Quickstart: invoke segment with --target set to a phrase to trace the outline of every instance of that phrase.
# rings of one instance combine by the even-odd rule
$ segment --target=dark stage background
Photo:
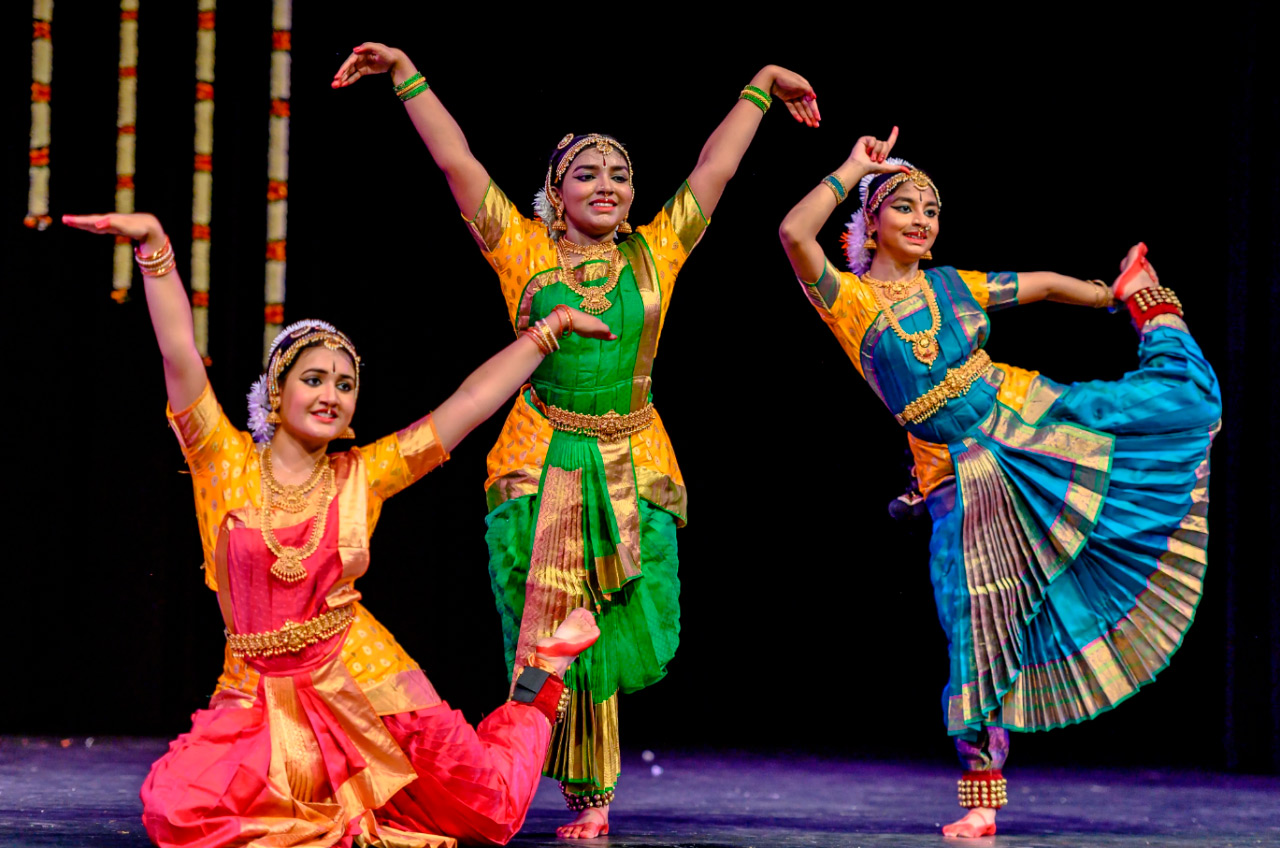
[[[1176,288],[1225,389],[1225,425],[1214,447],[1211,566],[1196,623],[1172,666],[1134,702],[1087,725],[1016,739],[1015,763],[1143,763],[1274,771],[1280,764],[1280,587],[1275,558],[1277,361],[1275,65],[1255,8],[1218,9],[1213,21],[1157,23],[1097,7],[1034,21],[969,10],[943,16],[905,7],[794,10],[795,22],[762,14],[749,30],[699,29],[612,7],[522,7],[528,14],[445,19],[429,6],[297,2],[294,12],[287,319],[327,317],[354,336],[367,364],[355,428],[370,440],[420,417],[511,336],[497,285],[459,219],[446,187],[383,79],[333,93],[327,81],[354,43],[379,39],[407,49],[459,122],[496,181],[527,210],[552,146],[565,132],[609,131],[627,143],[637,165],[634,221],[648,220],[694,166],[700,147],[754,71],[770,61],[800,70],[814,83],[825,120],[816,132],[791,122],[780,107],[769,115],[680,282],[655,373],[656,395],[692,496],[691,524],[681,533],[682,647],[664,683],[622,701],[623,743],[629,747],[790,748],[863,756],[950,756],[937,709],[948,666],[927,573],[928,521],[893,523],[884,508],[905,482],[904,438],[796,289],[775,233],[786,210],[845,157],[857,136],[902,127],[898,152],[934,174],[947,200],[937,262],[985,270],[1044,270],[1110,278],[1128,245],[1145,239],[1166,283]],[[164,384],[143,300],[111,302],[111,241],[56,226],[43,234],[24,229],[30,32],[27,3],[6,3],[3,21],[3,255],[11,482],[3,733],[176,735],[211,693],[223,651],[218,605],[203,585],[188,477],[164,420]],[[504,698],[506,682],[482,539],[484,458],[501,425],[501,413],[459,446],[452,461],[388,506],[376,537],[364,600],[425,668],[441,692],[474,721]],[[218,12],[211,344],[213,386],[237,423],[261,357],[270,3],[222,2]],[[52,213],[107,211],[113,200],[117,4],[57,0],[54,23]],[[137,205],[167,224],[185,277],[189,250],[195,3],[143,2],[140,15]],[[991,354],[1066,381],[1118,377],[1136,363],[1134,333],[1119,316],[1049,303],[996,316]],[[823,235],[835,257],[843,215]]]

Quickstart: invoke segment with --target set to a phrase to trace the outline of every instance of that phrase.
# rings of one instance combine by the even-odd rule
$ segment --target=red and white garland
[[[291,76],[291,0],[273,0],[273,24],[270,89],[271,99],[269,126],[267,236],[265,287],[264,366],[267,361],[271,344],[282,327],[284,314],[286,255],[288,174],[288,154]]]
[[[29,147],[29,187],[28,210],[23,222],[27,227],[39,230],[45,230],[51,222],[49,214],[49,156],[50,138],[52,57],[51,24],[54,0],[34,0],[33,9],[31,108],[31,121]]]
[[[139,0],[120,0],[118,77],[117,148],[115,211],[125,213],[134,212],[134,187],[136,136],[138,17]],[[125,302],[131,287],[134,261],[131,240],[125,236],[117,236],[114,250],[112,298],[118,302]]]
[[[208,342],[208,316],[211,242],[211,210],[213,137],[216,0],[198,0],[198,18],[196,64],[194,161],[191,266],[190,281],[195,344],[200,355],[209,365]]]

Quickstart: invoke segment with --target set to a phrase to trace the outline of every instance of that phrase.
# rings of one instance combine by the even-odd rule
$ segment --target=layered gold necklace
[[[939,353],[939,347],[936,336],[941,326],[941,316],[935,293],[923,271],[917,271],[916,275],[910,279],[894,281],[884,281],[873,278],[865,274],[860,276],[861,280],[872,288],[877,303],[897,336],[910,347],[916,359],[931,368]],[[893,301],[900,300],[908,288],[918,283],[924,296],[931,316],[931,326],[927,329],[908,334],[901,325],[893,309]]]
[[[605,296],[617,286],[622,268],[621,254],[612,242],[588,245],[579,245],[562,236],[556,243],[557,259],[560,267],[559,278],[570,290],[583,298],[580,307],[582,311],[592,315],[598,315],[611,308],[612,302]],[[584,286],[577,281],[575,270],[569,263],[568,251],[583,257],[584,262],[595,260],[608,260],[607,281],[602,285],[590,287]],[[587,278],[588,269],[584,264],[582,269],[584,281],[600,279],[600,276]]]
[[[336,489],[335,476],[327,456],[320,457],[307,481],[297,486],[285,486],[274,478],[271,461],[271,448],[269,444],[263,451],[262,467],[264,486],[260,525],[263,542],[276,558],[269,572],[283,582],[290,584],[298,582],[308,576],[303,562],[316,552],[325,533],[329,508]],[[281,497],[280,509],[292,513],[301,512],[306,505],[309,494],[320,480],[324,480],[310,536],[304,546],[296,548],[283,545],[277,539],[272,528],[273,494]]]

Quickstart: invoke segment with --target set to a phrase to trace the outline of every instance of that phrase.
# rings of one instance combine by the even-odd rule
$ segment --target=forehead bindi
[[[938,206],[936,196],[931,187],[922,189],[916,186],[908,184],[897,188],[886,204],[907,202],[924,206],[931,205]]]
[[[607,156],[596,150],[582,151],[576,158],[571,169],[571,173],[597,173],[604,169],[610,172],[627,172],[627,163],[625,157],[616,151],[611,151]]]
[[[336,351],[323,347],[313,347],[305,350],[300,354],[296,364],[299,373],[305,373],[309,371],[317,371],[336,374],[350,379],[354,378],[354,365],[349,356],[343,351]]]

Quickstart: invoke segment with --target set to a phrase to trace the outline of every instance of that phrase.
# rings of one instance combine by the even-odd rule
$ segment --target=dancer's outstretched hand
[[[811,127],[818,127],[820,120],[820,114],[815,94],[811,85],[804,77],[787,69],[775,66],[775,74],[770,94],[782,100],[789,112],[798,120]]]
[[[343,63],[335,74],[330,87],[337,88],[349,86],[362,77],[390,72],[397,62],[405,58],[403,51],[375,42],[366,42],[354,48],[352,53]]]
[[[898,127],[894,126],[887,140],[880,140],[873,136],[863,136],[858,139],[850,156],[850,160],[857,163],[867,173],[879,173],[908,172],[908,168],[887,162],[888,155],[896,143],[898,135]]]
[[[90,215],[63,215],[61,219],[64,224],[90,232],[127,236],[132,239],[141,240],[151,236],[164,234],[158,218],[148,213],[107,213]]]
[[[571,332],[586,338],[612,340],[617,338],[606,323],[599,318],[570,307],[566,307],[571,315]],[[569,329],[563,322],[563,310],[557,309],[547,319],[560,322],[556,328],[561,336]]]

